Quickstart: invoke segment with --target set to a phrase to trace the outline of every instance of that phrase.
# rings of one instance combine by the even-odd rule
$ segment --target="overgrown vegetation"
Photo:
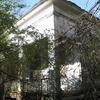
[[[0,93],[1,95],[0,100],[4,100],[4,87],[5,83],[15,81],[20,81],[22,85],[22,92],[24,91],[23,89],[25,84],[33,84],[29,82],[27,82],[27,75],[29,78],[31,73],[31,81],[33,82],[35,83],[34,79],[33,81],[32,80],[32,79],[35,75],[34,74],[36,70],[42,70],[48,67],[52,66],[55,68],[52,70],[50,70],[49,75],[51,75],[50,77],[46,77],[42,76],[42,80],[45,81],[43,79],[47,79],[47,81],[50,81],[48,86],[53,85],[48,89],[53,90],[50,95],[53,95],[53,99],[57,99],[56,100],[60,99],[61,100],[63,95],[63,91],[61,89],[61,85],[60,78],[61,80],[60,70],[62,65],[66,65],[71,63],[75,63],[74,57],[75,57],[74,53],[73,53],[76,49],[77,51],[78,56],[80,63],[81,61],[82,69],[82,85],[81,83],[82,88],[82,92],[84,100],[97,100],[97,94],[96,96],[97,91],[95,79],[100,77],[100,75],[96,70],[99,68],[100,64],[100,52],[100,39],[99,34],[100,32],[98,28],[99,27],[95,22],[99,20],[97,19],[87,13],[82,15],[76,22],[74,26],[71,26],[75,29],[75,33],[73,37],[68,37],[64,34],[55,40],[52,41],[47,39],[50,36],[45,35],[45,36],[37,31],[34,27],[30,26],[25,29],[21,30],[21,31],[16,28],[15,29],[16,16],[14,10],[19,9],[17,8],[23,7],[18,3],[20,2],[9,0],[1,0],[0,3]],[[32,39],[32,43],[28,44],[30,43],[26,40],[27,35],[28,36]],[[27,73],[28,70],[24,68],[30,68],[28,69],[33,71]],[[53,57],[48,56],[48,54],[52,54],[53,56]],[[37,74],[39,81],[40,82],[41,82],[40,78]],[[58,44],[55,47],[54,44]],[[41,74],[39,71],[39,75],[41,76]],[[37,85],[37,79],[35,79]],[[39,87],[42,87],[41,83]],[[40,93],[39,91],[36,92]],[[52,52],[54,53],[49,53]],[[56,77],[51,77],[54,76]],[[38,94],[41,95],[43,94]]]

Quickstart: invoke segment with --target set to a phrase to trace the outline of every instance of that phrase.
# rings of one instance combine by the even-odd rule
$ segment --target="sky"
[[[96,0],[68,0],[74,2],[76,4],[81,7],[81,8],[86,10],[89,11],[92,6],[98,1]],[[23,10],[25,12],[30,9],[33,5],[39,1],[40,0],[22,0],[23,2],[26,6]]]

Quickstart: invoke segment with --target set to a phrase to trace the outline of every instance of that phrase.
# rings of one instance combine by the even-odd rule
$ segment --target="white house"
[[[63,33],[67,33],[65,34],[70,37],[73,36],[74,32],[74,29],[70,31],[67,30],[70,30],[71,26],[74,26],[74,23],[78,16],[80,16],[82,13],[82,9],[73,3],[69,1],[65,0],[40,0],[38,3],[33,6],[31,10],[26,13],[16,24],[19,28],[21,30],[31,25],[35,27],[39,32],[44,34],[48,32],[48,34],[53,35],[55,39],[56,38],[59,36],[63,35]],[[73,75],[75,79],[80,79],[81,68],[81,64],[80,64],[79,60],[75,60],[77,61],[72,64],[62,66],[61,72],[63,69],[63,72],[66,77],[62,78],[61,81],[61,86],[61,87],[63,91],[66,87],[67,88],[68,83],[64,82],[62,82],[63,81],[70,80],[68,81],[73,80]],[[77,53],[74,54],[77,55]],[[77,59],[79,58],[74,58]],[[46,70],[48,71],[47,68]],[[46,71],[45,73],[47,73]],[[76,81],[77,83],[77,80]]]

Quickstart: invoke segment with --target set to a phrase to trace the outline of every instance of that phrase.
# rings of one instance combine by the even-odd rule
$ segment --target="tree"
[[[13,66],[18,67],[19,57],[18,58],[19,52],[18,47],[13,43],[10,42],[9,38],[10,34],[16,33],[17,35],[17,31],[15,31],[16,29],[14,25],[17,19],[17,17],[14,11],[16,11],[17,8],[18,10],[21,6],[20,2],[16,1],[8,0],[0,0],[0,75],[1,73],[0,80],[0,93],[3,95],[0,95],[1,96],[0,98],[3,100],[4,98],[4,85],[5,81],[8,81],[11,77],[16,77],[14,76],[13,76],[12,72],[15,72],[16,68],[13,68],[15,67]],[[8,78],[9,76],[10,78]]]
[[[94,20],[90,18],[90,15],[85,15],[83,16],[82,16],[80,20],[81,20],[81,23],[77,23],[79,24],[78,27],[77,33],[78,37],[77,39],[78,41],[76,42],[80,43],[80,47],[79,45],[81,55],[80,58],[81,64],[82,62],[82,86],[84,94],[84,99],[87,100],[95,100],[95,98],[94,94],[96,89],[95,86],[96,71],[95,71],[98,66],[99,61],[97,57],[98,53],[97,55],[97,51],[99,50],[99,45],[98,45],[100,41],[98,36],[95,30],[96,30],[95,24],[92,22],[89,21]]]

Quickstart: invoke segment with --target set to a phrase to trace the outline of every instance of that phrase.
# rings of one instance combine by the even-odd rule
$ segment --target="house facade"
[[[51,41],[55,40],[64,35],[71,38],[75,33],[74,27],[72,30],[71,27],[73,27],[75,25],[75,21],[82,13],[83,12],[82,9],[73,3],[69,1],[65,0],[40,0],[38,3],[33,6],[31,10],[26,13],[16,24],[20,30],[27,28],[28,26],[32,26],[35,27],[36,30],[44,35],[44,37],[47,33],[49,37],[50,42]],[[79,53],[75,50],[73,54],[74,54],[74,59],[71,59],[69,64],[66,60],[65,62],[67,63],[62,64],[60,68],[61,75],[60,78],[60,84],[62,92],[64,90],[68,91],[72,89],[71,88],[75,89],[76,85],[80,80],[81,82],[81,76],[80,78],[81,72],[81,64],[79,58]],[[44,76],[42,80],[43,82],[43,87],[45,92],[45,87],[47,90],[47,84],[46,84],[48,80],[43,80],[44,78],[47,79],[48,77],[49,70],[50,71],[55,70],[54,66],[46,66],[48,67],[41,70],[41,74]],[[51,54],[49,51],[48,54],[51,57],[55,57],[55,53],[56,53],[53,49]],[[54,47],[56,47],[59,43],[58,44],[54,43]],[[31,41],[31,38],[29,38],[27,39]],[[56,59],[60,59],[60,56],[59,58]],[[64,53],[61,54],[64,55]],[[64,57],[63,60],[65,60]],[[28,70],[30,70],[29,67]],[[54,84],[56,84],[55,81]],[[34,74],[34,69],[33,72]],[[55,87],[50,87],[53,88]],[[46,75],[47,77],[45,77]],[[66,49],[67,51],[67,48]],[[35,71],[36,73],[36,70]],[[37,72],[38,74],[38,71]],[[49,83],[50,85],[50,82]]]

